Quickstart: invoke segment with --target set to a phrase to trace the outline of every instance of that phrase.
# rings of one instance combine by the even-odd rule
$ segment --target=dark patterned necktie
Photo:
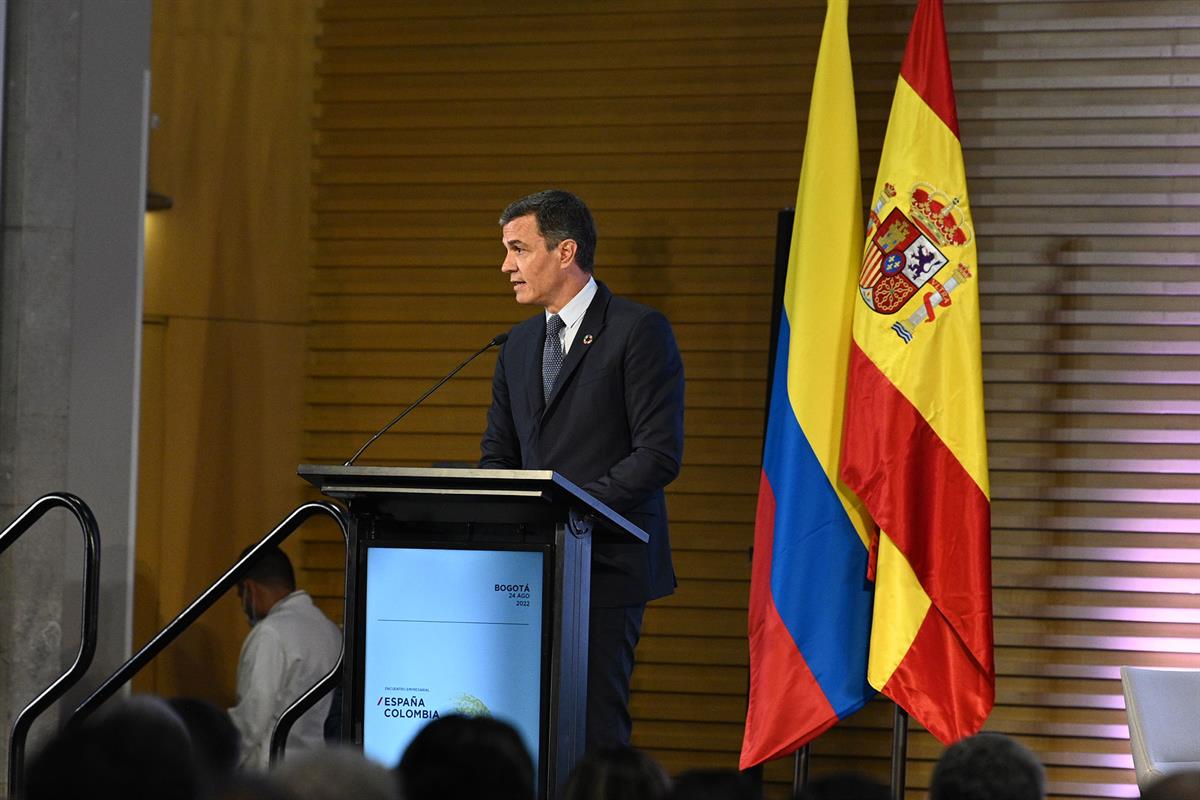
[[[549,397],[563,362],[564,354],[559,334],[565,327],[563,320],[557,315],[553,315],[548,318],[546,328],[546,336],[543,349],[542,370],[544,402],[548,404]]]

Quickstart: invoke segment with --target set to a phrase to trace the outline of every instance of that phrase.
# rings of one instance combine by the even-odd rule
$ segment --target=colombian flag
[[[995,702],[990,562],[990,508],[983,403],[977,262],[942,11],[942,0],[920,0],[902,63],[871,207],[856,290],[841,471],[842,479],[860,496],[879,527],[874,608],[868,676],[870,683],[908,711],[944,744],[979,731]]]
[[[856,302],[862,240],[860,180],[855,105],[847,29],[848,0],[829,0],[815,75],[796,208],[759,491],[749,613],[750,678],[749,701],[740,765],[743,769],[793,751],[864,705],[875,693],[866,680],[873,589],[867,579],[869,522],[861,505],[837,478],[852,315]]]

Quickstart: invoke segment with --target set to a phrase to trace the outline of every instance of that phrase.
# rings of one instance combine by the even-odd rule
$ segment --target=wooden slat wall
[[[1200,9],[1190,3],[950,3],[947,12],[982,269],[986,397],[993,501],[993,555],[998,677],[996,709],[988,726],[1025,737],[1047,764],[1053,795],[1091,797],[1135,796],[1118,674],[1120,664],[1200,667],[1197,600],[1200,584],[1198,425],[1200,410],[1200,286],[1198,282],[1200,95],[1196,88]]]
[[[688,375],[687,441],[684,472],[669,491],[680,592],[649,610],[634,683],[635,740],[672,769],[736,764],[746,687],[745,604],[762,426],[775,211],[793,202],[823,4],[814,0],[613,0],[604,4],[535,0],[515,6],[472,0],[451,4],[326,0],[321,17],[314,180],[314,258],[304,459],[343,460],[372,431],[470,350],[529,313],[512,301],[499,273],[498,211],[519,194],[553,185],[576,191],[591,203],[601,231],[597,273],[615,289],[665,310],[676,327]],[[1134,797],[1118,665],[1200,666],[1200,523],[1200,257],[1200,12],[1191,1],[1100,2],[946,2],[961,124],[980,249],[987,407],[992,475],[998,702],[988,727],[1022,737],[1047,763],[1053,797]],[[475,458],[489,392],[490,361],[480,360],[371,451],[375,463],[416,465]],[[851,2],[865,190],[870,191],[913,2]],[[814,770],[858,768],[886,776],[891,707],[879,701],[826,735],[814,747]],[[917,730],[910,743],[909,796],[921,798],[940,745]],[[315,540],[307,548],[310,579],[339,592],[338,547]],[[784,796],[790,763],[767,765],[772,796]]]
[[[142,334],[137,535],[133,645],[140,648],[234,562],[243,547],[263,537],[303,497],[303,486],[293,473],[300,454],[306,350],[309,190],[316,0],[154,0],[152,21],[150,110],[159,120],[149,139],[148,184],[175,201],[171,210],[147,215],[145,222],[145,298]],[[235,702],[237,654],[248,630],[236,596],[230,593],[144,670],[134,681],[135,690],[198,697],[226,706]]]

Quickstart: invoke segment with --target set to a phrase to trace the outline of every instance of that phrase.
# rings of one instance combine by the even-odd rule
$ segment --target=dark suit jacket
[[[672,593],[675,585],[663,488],[678,475],[682,456],[684,379],[681,359],[670,325],[660,312],[614,295],[600,282],[571,345],[549,400],[544,409],[541,367],[546,324],[544,312],[514,327],[499,354],[494,375],[493,399],[482,444],[481,467],[555,470],[643,529],[649,536],[649,544],[596,542],[593,551],[592,604],[599,606],[633,605]]]

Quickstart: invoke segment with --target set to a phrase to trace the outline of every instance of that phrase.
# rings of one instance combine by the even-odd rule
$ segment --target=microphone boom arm
[[[503,344],[509,336],[505,333],[497,335],[484,346],[471,355],[436,383],[377,432],[358,449],[353,456],[344,462],[343,466],[352,466],[357,459],[367,448],[455,375],[481,354],[491,348]]]

